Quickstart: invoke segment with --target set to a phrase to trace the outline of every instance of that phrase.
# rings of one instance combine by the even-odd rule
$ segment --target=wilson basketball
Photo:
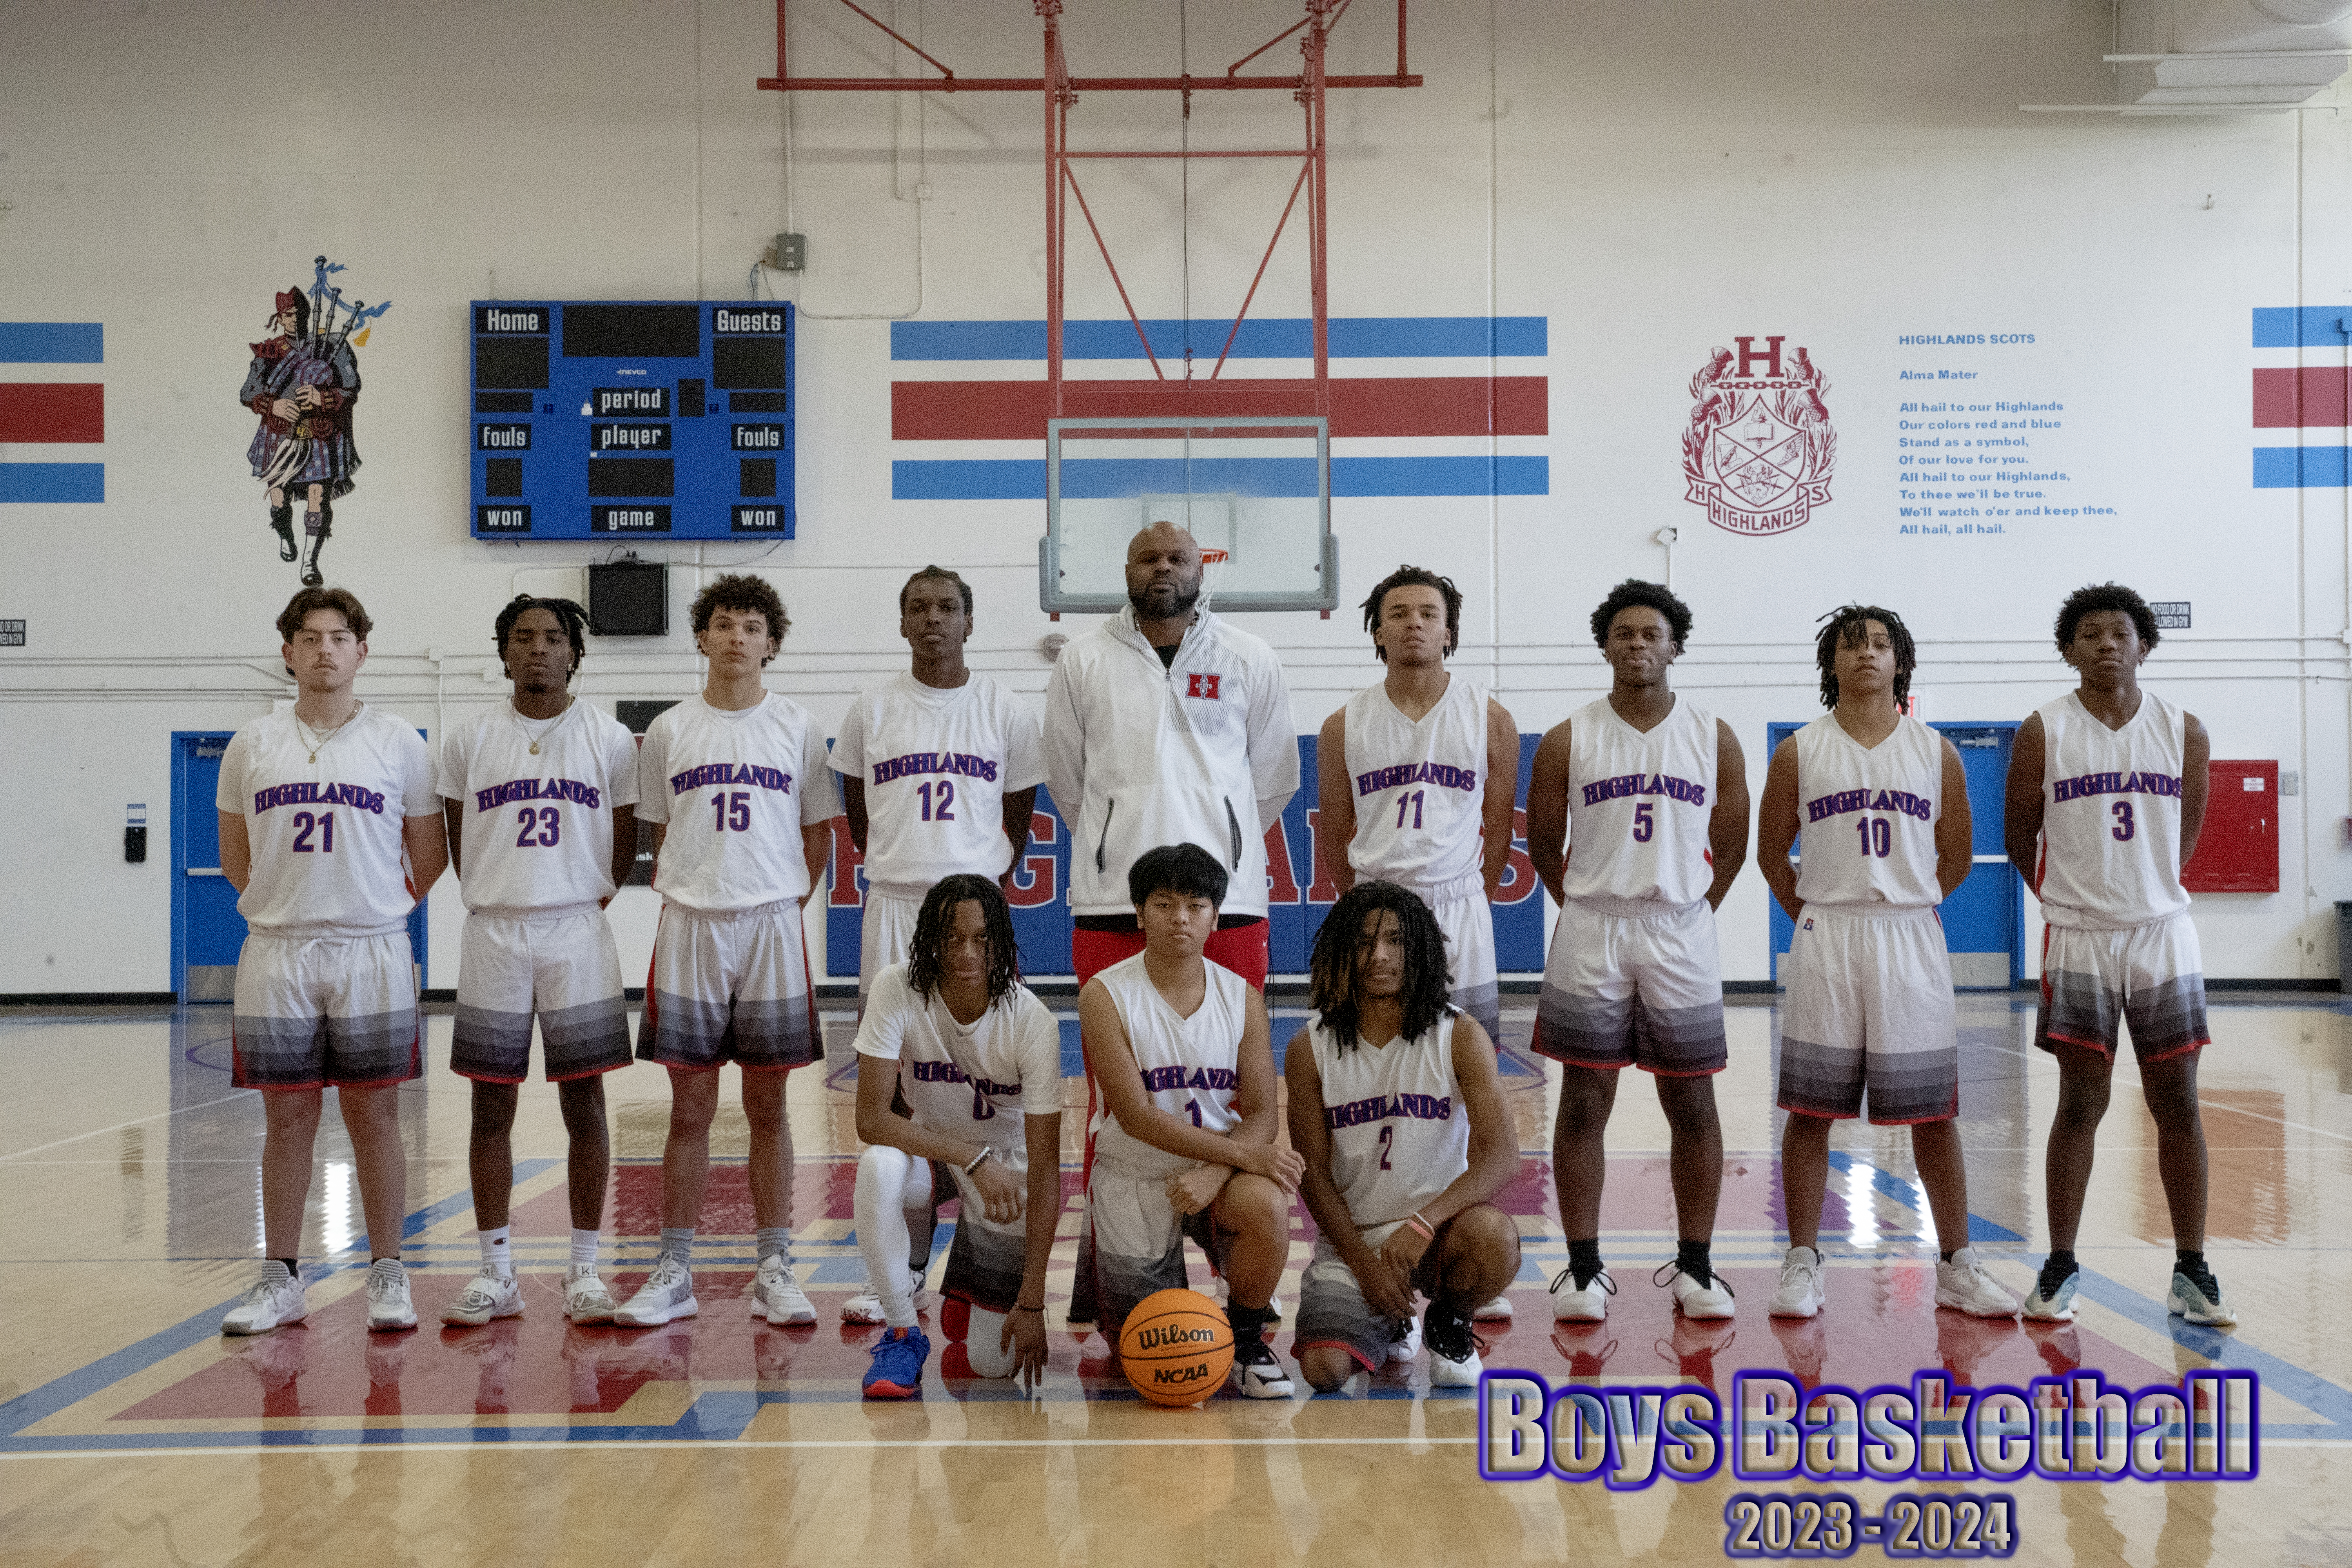
[[[1129,1313],[1119,1337],[1119,1356],[1128,1381],[1146,1401],[1165,1406],[1181,1407],[1201,1404],[1224,1384],[1233,1360],[1233,1338],[1224,1311],[1213,1300],[1187,1289],[1170,1289],[1150,1295]]]

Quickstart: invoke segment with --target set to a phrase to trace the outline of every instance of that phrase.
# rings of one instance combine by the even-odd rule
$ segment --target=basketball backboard
[[[1190,530],[1212,563],[1206,580],[1206,601],[1220,611],[1332,610],[1339,601],[1336,546],[1329,530],[1328,421],[1314,416],[1200,417],[1181,422],[1165,416],[1052,419],[1047,422],[1047,531],[1039,547],[1041,607],[1051,613],[1115,613],[1128,603],[1123,569],[1129,542],[1139,531],[1160,521]]]

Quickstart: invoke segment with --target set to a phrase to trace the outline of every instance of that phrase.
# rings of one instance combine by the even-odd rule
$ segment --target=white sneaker
[[[373,1332],[413,1329],[418,1321],[412,1302],[410,1285],[404,1267],[398,1259],[382,1258],[372,1262],[366,1286],[368,1300],[367,1328]]]
[[[1816,1316],[1826,1302],[1822,1281],[1823,1256],[1817,1248],[1792,1246],[1784,1256],[1778,1288],[1769,1308],[1769,1316],[1780,1318],[1810,1319]]]
[[[592,1267],[585,1273],[574,1273],[566,1280],[564,1316],[574,1324],[604,1324],[613,1322],[618,1309],[605,1284]]]
[[[772,1254],[760,1264],[750,1297],[752,1316],[764,1315],[770,1324],[777,1326],[798,1326],[813,1324],[817,1321],[814,1306],[798,1286],[792,1266],[784,1254]]]
[[[1234,1387],[1243,1397],[1255,1399],[1279,1399],[1291,1397],[1295,1388],[1274,1348],[1261,1339],[1254,1344],[1237,1348],[1230,1373]]]
[[[1479,1340],[1471,1328],[1471,1320],[1460,1316],[1454,1310],[1433,1302],[1425,1310],[1426,1338],[1430,1351],[1431,1384],[1433,1387],[1475,1387],[1483,1372]]]
[[[444,1310],[442,1320],[446,1324],[478,1326],[497,1319],[521,1315],[525,1309],[518,1279],[484,1268]]]
[[[2044,1277],[2038,1275],[2035,1286],[2025,1300],[2022,1313],[2026,1319],[2038,1321],[2061,1322],[2073,1321],[2077,1316],[2074,1302],[2082,1279],[2079,1265],[2053,1289],[2045,1290],[2042,1281]]]
[[[1419,1355],[1423,1343],[1423,1331],[1419,1318],[1409,1318],[1400,1321],[1396,1326],[1391,1342],[1385,1353],[1385,1361],[1391,1364],[1409,1363]]]
[[[689,1268],[670,1254],[660,1256],[652,1273],[626,1304],[614,1312],[614,1323],[628,1327],[657,1327],[680,1318],[696,1316],[698,1312]]]
[[[2210,1296],[2187,1273],[2175,1269],[2167,1302],[2168,1311],[2179,1314],[2190,1324],[2222,1327],[2236,1325],[2237,1314],[2222,1300],[2218,1280],[2212,1280],[2213,1289]]]
[[[1735,1316],[1734,1296],[1719,1276],[1711,1275],[1710,1283],[1701,1284],[1677,1263],[1668,1263],[1659,1272],[1672,1270],[1670,1284],[1675,1305],[1685,1318],[1697,1321],[1728,1320]]]
[[[1495,1298],[1478,1307],[1472,1314],[1474,1321],[1510,1322],[1513,1319],[1514,1311],[1513,1305],[1507,1294],[1499,1294]]]
[[[1948,1307],[1977,1317],[2015,1317],[2021,1310],[2015,1298],[1986,1272],[1972,1247],[1962,1247],[1948,1261],[1937,1260],[1935,1301],[1939,1308]]]
[[[1550,1289],[1555,1321],[1598,1322],[1606,1319],[1607,1298],[1617,1293],[1613,1280],[1605,1268],[1581,1288],[1575,1286],[1573,1269],[1564,1269],[1552,1279]]]
[[[283,1264],[272,1258],[264,1265],[262,1276],[224,1318],[221,1327],[223,1333],[243,1335],[266,1333],[278,1327],[300,1321],[308,1315],[304,1286],[299,1276],[289,1274]]]
[[[839,1311],[843,1322],[860,1324],[883,1324],[886,1320],[877,1289],[868,1280],[861,1286],[859,1291],[845,1300]],[[919,1312],[923,1306],[923,1272],[910,1271],[909,1301]]]

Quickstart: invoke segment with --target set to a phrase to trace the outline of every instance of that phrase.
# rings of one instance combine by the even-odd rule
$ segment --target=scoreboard
[[[477,301],[472,314],[471,534],[486,541],[794,538],[794,328],[793,305],[778,301]]]

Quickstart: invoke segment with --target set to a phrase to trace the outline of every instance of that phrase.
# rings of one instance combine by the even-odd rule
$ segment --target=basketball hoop
[[[1202,546],[1200,550],[1202,571],[1201,597],[1204,604],[1213,602],[1223,564],[1230,560],[1230,552],[1226,549],[1212,546]]]

